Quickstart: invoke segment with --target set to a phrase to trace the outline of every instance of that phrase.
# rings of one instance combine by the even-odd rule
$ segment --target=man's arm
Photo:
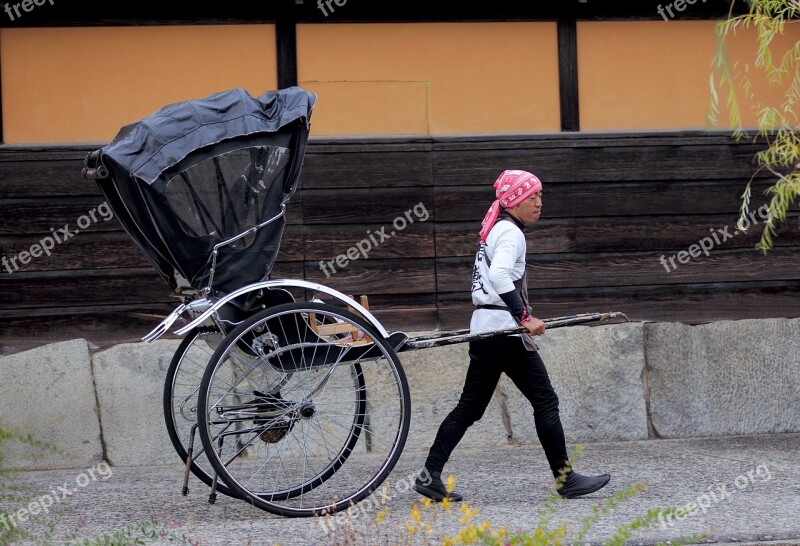
[[[544,323],[532,316],[530,308],[526,306],[513,281],[513,272],[516,261],[525,251],[524,239],[520,235],[511,230],[500,233],[489,270],[489,281],[504,303],[509,309],[512,315],[518,322],[526,327],[531,334],[538,335],[544,333]]]

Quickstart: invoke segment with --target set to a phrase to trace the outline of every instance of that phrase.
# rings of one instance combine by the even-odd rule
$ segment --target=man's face
[[[516,206],[508,209],[508,211],[524,224],[529,225],[538,221],[540,217],[542,205],[542,192],[540,191],[521,202]]]

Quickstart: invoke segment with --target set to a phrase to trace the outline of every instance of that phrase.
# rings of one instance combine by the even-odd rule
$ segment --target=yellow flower
[[[417,529],[412,525],[409,522],[405,521],[404,524],[406,529],[410,534],[414,534],[415,533]]]
[[[386,517],[387,517],[389,513],[389,508],[385,508],[381,510],[376,514],[375,521],[377,524],[381,524]]]
[[[455,478],[453,475],[449,475],[446,480],[446,491],[449,493],[453,492],[453,491],[455,487]]]
[[[441,502],[442,506],[443,509],[448,510],[450,506],[450,499],[449,497],[445,497]]]
[[[470,508],[467,503],[463,503],[460,508],[459,511],[464,514],[460,521],[463,525],[464,524],[468,523],[474,516],[478,514],[478,510]]]
[[[470,525],[461,531],[457,537],[460,541],[466,544],[472,543],[477,541],[477,530],[474,525]]]
[[[412,520],[416,521],[420,521],[421,517],[421,515],[417,504],[415,502],[412,506],[411,512],[411,516]]]
[[[428,498],[422,498],[421,501],[422,504],[425,509],[428,509],[432,502],[432,499]]]
[[[489,530],[490,526],[491,528],[491,523],[487,521],[486,520],[479,528],[479,530],[484,533]]]

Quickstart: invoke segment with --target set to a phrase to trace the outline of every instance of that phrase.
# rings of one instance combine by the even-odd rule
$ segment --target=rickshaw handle
[[[468,330],[461,330],[444,332],[416,337],[411,337],[397,350],[414,350],[467,342],[505,335],[513,335],[528,332],[523,325],[518,327],[496,331],[479,332],[470,334]],[[623,318],[630,322],[629,318],[623,312],[607,312],[605,313],[588,313],[543,319],[547,330],[562,327],[602,321],[618,318]]]

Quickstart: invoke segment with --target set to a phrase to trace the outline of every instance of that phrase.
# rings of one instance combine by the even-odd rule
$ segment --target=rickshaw
[[[411,415],[409,386],[398,353],[500,335],[520,333],[522,329],[477,333],[461,330],[411,337],[402,332],[388,332],[362,302],[329,287],[304,280],[271,278],[286,223],[286,206],[298,187],[316,96],[297,86],[253,96],[243,89],[233,89],[163,107],[152,115],[123,127],[109,144],[87,155],[81,177],[95,181],[122,226],[181,302],[143,341],[152,343],[168,332],[179,319],[185,323],[173,333],[183,338],[172,358],[164,382],[163,405],[166,428],[178,456],[185,464],[183,494],[187,495],[190,472],[211,488],[211,503],[220,492],[281,516],[304,517],[335,513],[367,497],[387,479],[403,450]],[[544,320],[549,328],[607,320],[622,313],[587,313]]]

